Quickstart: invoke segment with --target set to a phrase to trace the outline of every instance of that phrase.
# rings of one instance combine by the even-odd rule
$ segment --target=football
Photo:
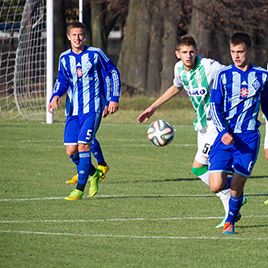
[[[149,125],[147,131],[147,135],[148,139],[152,142],[153,145],[158,146],[165,146],[172,142],[173,138],[174,140],[175,131],[174,127],[168,122],[160,119],[153,122]]]

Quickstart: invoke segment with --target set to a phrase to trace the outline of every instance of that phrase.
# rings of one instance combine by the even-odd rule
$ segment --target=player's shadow
[[[109,181],[110,184],[128,184],[145,183],[156,183],[173,182],[185,182],[200,181],[200,179],[196,177],[192,178],[181,178],[167,179],[159,179],[137,180],[133,180],[115,181]],[[251,176],[250,179],[268,179],[268,176],[266,175],[262,175],[258,176]]]
[[[268,226],[268,224],[260,224],[258,225],[244,225],[240,226],[239,224],[238,228],[240,229],[244,229],[257,228],[267,228]]]

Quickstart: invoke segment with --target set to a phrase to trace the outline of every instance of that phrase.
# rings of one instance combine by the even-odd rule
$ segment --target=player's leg
[[[76,167],[76,171],[77,171],[75,175],[73,175],[71,179],[68,180],[64,183],[69,184],[76,184],[78,180],[78,169],[79,159],[78,145],[66,145],[66,151],[70,158],[73,163],[74,163]]]
[[[101,172],[94,167],[91,162],[91,157],[90,144],[92,140],[95,136],[94,127],[95,129],[95,114],[88,114],[79,119],[79,127],[78,144],[79,162],[77,167],[78,173],[78,181],[75,189],[69,196],[64,199],[69,200],[77,200],[82,198],[77,198],[73,197],[78,193],[83,194],[89,175],[91,178],[91,183],[95,189],[95,192],[90,195],[94,196],[98,190],[98,182]]]
[[[210,190],[215,193],[221,199],[225,212],[225,216],[220,224],[217,225],[216,228],[222,228],[228,215],[229,210],[230,188],[230,184],[232,179],[231,175],[233,171],[232,168],[232,156],[231,152],[221,152],[222,146],[221,139],[218,135],[210,151],[209,159],[210,161],[209,182]]]
[[[77,171],[77,167],[79,163],[79,159],[78,146],[77,142],[79,133],[79,124],[78,117],[76,116],[70,116],[66,118],[66,122],[64,132],[64,144],[66,147],[66,152],[67,154],[75,165]],[[76,184],[78,177],[77,172],[72,178],[66,181],[67,184]]]
[[[212,122],[213,121],[208,121],[208,126],[206,130],[199,131],[197,136],[198,150],[196,154],[195,158],[193,162],[192,169],[193,174],[194,174],[202,180],[205,184],[209,186],[209,181],[208,162],[208,158],[212,144],[213,144],[218,134],[218,133],[215,127]],[[225,215],[227,215],[229,208],[229,202],[230,194],[228,190],[216,194],[218,195],[216,196],[220,198],[223,205],[225,211]],[[221,222],[220,224],[216,226],[218,228],[223,226],[224,222]]]
[[[92,141],[91,146],[91,151],[96,160],[98,164],[98,169],[100,169],[102,171],[103,175],[100,179],[100,181],[104,179],[110,168],[108,164],[105,162],[102,150],[100,145],[97,139],[96,138]],[[76,148],[76,152],[72,152],[69,154],[71,159],[76,165],[77,166],[79,162],[79,155],[77,147]],[[76,184],[78,180],[78,171],[72,178],[66,181],[66,184]]]
[[[235,142],[235,146],[233,146],[233,166],[234,172],[230,188],[231,190],[231,195],[229,205],[229,211],[228,216],[225,223],[223,231],[224,234],[235,234],[234,226],[237,216],[240,210],[243,203],[243,196],[244,186],[253,169],[256,162],[259,150],[260,140],[260,136],[259,132],[251,134],[238,134],[234,136]]]
[[[108,164],[105,161],[104,156],[99,142],[96,138],[92,141],[91,146],[91,151],[96,160],[98,164],[98,169],[100,169],[102,171],[103,175],[100,179],[101,180],[103,180],[105,177],[110,168]]]
[[[78,142],[86,142],[91,145],[94,140],[95,140],[95,136],[96,134],[101,121],[101,114],[99,113],[90,113],[87,117],[83,119],[83,124],[82,122],[80,133],[78,140]],[[91,197],[95,196],[99,189],[99,181],[103,175],[102,171],[97,168],[94,167],[91,162],[91,157],[90,160],[90,167],[89,174],[90,178],[89,195]],[[81,158],[80,156],[80,160],[81,162]],[[79,184],[79,179],[78,182]]]
[[[198,131],[197,139],[197,143],[198,149],[193,162],[192,167],[192,173],[198,177],[207,185],[209,185],[208,174],[208,158],[212,144],[213,144],[215,139],[217,135],[217,132],[214,126],[211,121],[210,121],[208,126],[206,130]]]
[[[226,234],[235,234],[235,230],[234,227],[236,220],[237,217],[242,206],[243,200],[243,191],[245,183],[247,179],[247,177],[241,175],[235,172],[233,175],[233,177],[231,185],[231,195],[229,203],[229,212],[224,225],[223,233]]]

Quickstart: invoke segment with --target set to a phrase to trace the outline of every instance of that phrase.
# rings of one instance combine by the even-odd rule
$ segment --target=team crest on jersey
[[[83,76],[83,70],[81,68],[77,68],[76,71],[77,77],[79,78]]]
[[[256,92],[256,89],[257,91],[260,86],[261,86],[259,82],[257,81],[259,80],[255,80],[252,84],[252,85]]]
[[[246,88],[241,88],[240,91],[240,98],[244,99],[245,98],[248,96],[249,92],[250,91]]]

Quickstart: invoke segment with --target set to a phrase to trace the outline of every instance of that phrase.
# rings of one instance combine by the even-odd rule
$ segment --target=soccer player
[[[255,164],[259,150],[260,140],[258,114],[261,105],[264,114],[268,119],[268,73],[265,69],[252,65],[249,58],[251,43],[251,39],[247,33],[237,32],[232,35],[230,39],[230,51],[233,63],[219,72],[212,87],[210,105],[211,108],[210,113],[213,121],[219,133],[212,147],[209,157],[209,172],[210,188],[212,192],[216,193],[230,187],[231,196],[229,203],[229,212],[223,228],[223,234],[235,234],[235,220],[240,210],[242,204],[244,187],[247,179],[250,175]],[[233,173],[231,182],[227,177],[228,173]]]
[[[96,144],[95,136],[103,116],[117,112],[119,104],[120,90],[120,75],[117,68],[101,49],[85,46],[86,36],[86,30],[85,25],[79,22],[72,22],[67,27],[67,36],[72,48],[60,54],[58,75],[48,107],[49,111],[58,109],[60,99],[66,92],[66,107],[65,109],[66,121],[64,133],[64,143],[66,147],[66,151],[73,162],[77,165],[78,175],[78,181],[75,189],[64,199],[73,201],[82,199],[84,190],[89,176],[90,178],[89,196],[95,196],[98,190],[98,185],[99,181],[103,176],[103,172],[92,165],[91,156],[92,143]],[[106,109],[102,108],[107,104]]]
[[[218,62],[214,60],[206,58],[202,58],[197,55],[197,48],[196,43],[193,37],[187,35],[179,39],[176,45],[175,55],[180,60],[175,64],[173,85],[168,88],[158,99],[140,114],[137,118],[138,123],[146,122],[160,106],[171,99],[182,90],[185,89],[193,106],[196,117],[193,123],[194,127],[197,132],[197,139],[198,149],[192,164],[192,170],[193,174],[200,178],[205,184],[209,185],[208,160],[208,155],[211,147],[217,135],[217,131],[209,115],[210,88],[214,80],[214,77],[219,69],[223,66]],[[223,204],[226,217],[229,209],[229,202],[230,194],[228,190],[217,193]],[[224,223],[224,220],[216,227],[222,227]]]

